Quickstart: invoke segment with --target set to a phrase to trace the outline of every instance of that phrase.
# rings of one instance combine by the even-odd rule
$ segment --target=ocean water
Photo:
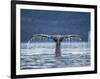
[[[88,42],[73,42],[71,43],[61,43],[61,57],[55,57],[55,43],[21,43],[21,50],[20,61],[21,59],[20,64],[20,68],[21,70],[26,69],[40,69],[53,68],[57,68],[72,67],[83,67],[90,66],[91,62],[90,64],[90,47]]]

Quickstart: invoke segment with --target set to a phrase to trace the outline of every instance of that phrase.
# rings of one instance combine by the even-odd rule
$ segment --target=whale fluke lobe
[[[61,42],[65,39],[77,38],[78,40],[82,40],[80,37],[80,35],[73,34],[69,35],[54,35],[40,34],[34,34],[30,37],[32,38],[39,37],[49,38],[53,40],[56,44],[55,55],[56,57],[60,57],[61,55]]]
[[[52,36],[44,34],[43,34],[34,34],[30,37],[44,37],[48,38]]]

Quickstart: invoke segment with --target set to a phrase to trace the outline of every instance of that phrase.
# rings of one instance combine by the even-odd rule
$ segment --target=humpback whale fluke
[[[31,37],[31,38],[36,37],[43,37],[52,39],[56,44],[56,46],[55,53],[56,57],[60,57],[61,55],[61,43],[64,39],[73,38],[79,38],[77,39],[81,40],[80,35],[74,35],[76,34],[70,35],[54,35],[40,34],[33,34]]]

